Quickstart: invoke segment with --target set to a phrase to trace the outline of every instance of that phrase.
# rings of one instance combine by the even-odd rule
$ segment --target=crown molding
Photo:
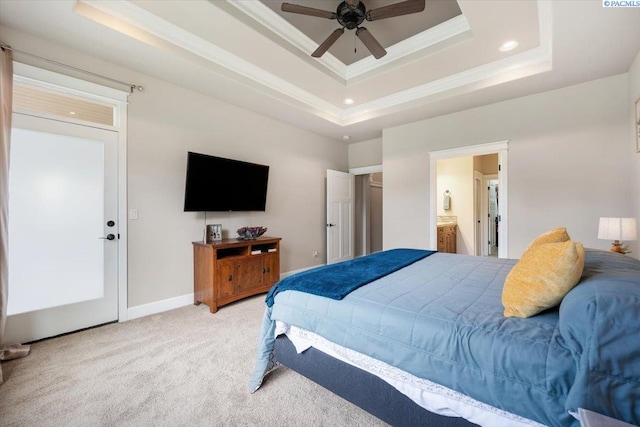
[[[356,106],[345,109],[342,115],[343,125],[350,125],[383,115],[387,111],[416,102],[426,103],[431,98],[444,93],[494,79],[504,76],[501,83],[523,77],[522,72],[531,67],[536,72],[549,71],[552,67],[552,8],[551,1],[545,0],[537,0],[540,41],[539,47],[496,61],[449,76]]]
[[[151,13],[129,0],[106,2],[98,0],[78,0],[78,2],[95,9],[172,45],[221,67],[255,84],[256,88],[286,102],[293,103],[308,112],[340,126],[347,126],[407,108],[418,102],[424,103],[447,94],[473,90],[475,86],[486,87],[515,79],[551,68],[551,14],[551,2],[547,0],[538,0],[540,43],[539,47],[487,64],[470,69],[353,107],[341,108],[255,65],[250,62]],[[428,30],[420,34],[433,44],[443,40],[446,34],[460,34],[470,30],[466,18],[454,18],[444,23],[444,28]],[[399,51],[414,53],[426,47],[413,40],[406,43],[397,43],[393,48]],[[350,78],[371,71],[365,59],[355,64]],[[254,6],[262,3],[254,0],[233,0],[241,4]],[[285,21],[267,7],[262,6],[279,19]],[[112,26],[107,23],[98,21],[104,25]]]
[[[187,31],[155,15],[127,0],[108,2],[97,0],[77,0],[86,5],[162,40],[209,61],[247,79],[276,91],[289,98],[295,99],[310,107],[314,113],[337,124],[341,124],[342,109],[332,104],[245,60],[217,46],[210,42]]]
[[[539,47],[520,54],[474,68],[421,85],[344,110],[342,116],[343,124],[345,125],[357,123],[380,115],[399,106],[420,101],[425,102],[437,95],[467,86],[497,78],[504,74],[513,72],[531,67],[542,66],[544,71],[551,69],[551,64],[549,50]]]
[[[471,29],[464,15],[459,15],[438,25],[397,43],[387,48],[387,55],[377,60],[371,55],[356,62],[348,66],[345,78],[348,81],[367,73],[374,71],[411,55],[424,51],[428,48],[463,34],[470,33]]]
[[[271,9],[259,1],[253,0],[226,0],[228,4],[232,5],[298,49],[308,56],[317,49],[318,44]],[[315,59],[324,66],[339,77],[345,80],[348,73],[348,67],[329,52],[326,52],[321,58]]]

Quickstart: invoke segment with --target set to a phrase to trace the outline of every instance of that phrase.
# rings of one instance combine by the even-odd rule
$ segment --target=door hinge
[[[118,232],[117,237],[119,239],[120,239],[120,235]]]
[[[501,215],[498,215],[497,218],[498,218],[498,222],[501,222]]]
[[[501,171],[501,166],[499,163],[498,168],[498,170]]]

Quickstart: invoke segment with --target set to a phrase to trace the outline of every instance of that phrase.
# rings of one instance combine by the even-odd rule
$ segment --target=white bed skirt
[[[300,328],[277,321],[275,336],[286,334],[295,347],[298,354],[311,347],[335,358],[365,371],[382,379],[408,397],[417,404],[429,411],[441,415],[455,417],[462,417],[471,422],[485,427],[520,427],[529,426],[545,427],[536,422],[480,402],[465,395],[433,382],[420,378],[368,356],[338,345],[327,340],[313,333]]]

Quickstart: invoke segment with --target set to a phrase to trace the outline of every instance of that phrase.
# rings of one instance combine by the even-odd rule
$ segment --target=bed
[[[432,253],[354,289],[339,299],[302,291],[293,288],[270,294],[272,305],[266,308],[259,342],[258,361],[251,382],[251,392],[256,391],[269,371],[281,362],[367,410],[392,425],[482,426],[579,426],[578,409],[582,408],[634,424],[640,424],[640,261],[623,255],[586,249],[580,282],[566,294],[559,305],[527,318],[505,317],[501,298],[506,277],[518,261],[514,260],[439,253]]]

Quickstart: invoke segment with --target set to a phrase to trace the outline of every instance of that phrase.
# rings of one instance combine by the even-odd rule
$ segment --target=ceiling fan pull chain
[[[354,38],[353,36],[354,42],[354,54],[357,54],[357,38],[355,32],[354,33]]]

